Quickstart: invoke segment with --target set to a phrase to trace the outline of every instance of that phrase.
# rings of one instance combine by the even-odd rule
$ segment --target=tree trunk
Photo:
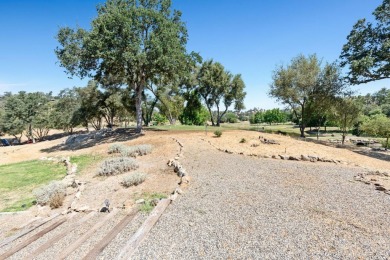
[[[343,130],[342,139],[342,144],[343,146],[345,141],[346,135],[345,130],[344,132]]]
[[[216,126],[215,125],[212,113],[211,108],[207,105],[208,110],[209,110],[211,122],[212,122],[212,126]]]
[[[142,88],[140,85],[136,85],[135,89],[136,95],[135,101],[136,111],[136,118],[137,126],[136,131],[137,133],[141,133],[142,129]]]
[[[304,129],[305,131],[305,126],[302,122],[300,125],[300,137],[305,138]]]

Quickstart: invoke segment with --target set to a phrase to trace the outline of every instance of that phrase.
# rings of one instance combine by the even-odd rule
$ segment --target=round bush
[[[106,176],[113,175],[121,174],[128,171],[137,169],[139,166],[135,159],[126,157],[118,157],[116,158],[111,158],[104,161],[102,163],[98,172],[98,175],[102,176]]]

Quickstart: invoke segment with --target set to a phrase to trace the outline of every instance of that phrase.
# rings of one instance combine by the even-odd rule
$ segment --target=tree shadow
[[[369,150],[354,150],[354,152],[359,154],[362,155],[377,159],[385,161],[390,162],[390,151],[385,152],[381,152]]]
[[[88,133],[79,133],[74,135],[70,135],[69,138],[73,137],[75,141],[69,142],[65,141],[64,143],[52,146],[52,147],[42,149],[39,151],[49,153],[59,151],[71,151],[83,149],[106,143],[119,142],[127,141],[135,139],[143,135],[142,133],[136,133],[136,130],[133,128],[119,128],[111,131],[107,130],[102,132],[96,131]]]

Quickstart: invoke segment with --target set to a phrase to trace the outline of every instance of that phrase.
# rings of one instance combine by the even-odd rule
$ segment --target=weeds
[[[248,141],[244,138],[243,137],[240,141],[240,143],[246,143]]]
[[[222,135],[222,131],[220,130],[216,130],[215,132],[214,130],[214,135],[217,137],[221,137]]]
[[[158,193],[147,194],[149,193],[145,193],[143,194],[142,194],[141,198],[145,199],[145,203],[141,204],[140,209],[140,211],[147,213],[150,213],[157,204],[159,200],[166,198],[168,197],[164,194]]]

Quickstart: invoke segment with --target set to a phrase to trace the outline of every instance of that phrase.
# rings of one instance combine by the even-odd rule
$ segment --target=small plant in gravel
[[[60,181],[52,181],[50,184],[34,190],[33,193],[36,198],[36,200],[37,204],[41,205],[45,205],[49,204],[51,208],[57,208],[61,206],[63,202],[66,195],[66,185]]]
[[[240,141],[240,143],[246,143],[247,142],[245,138],[242,138]]]
[[[222,135],[222,131],[220,130],[216,130],[215,132],[214,130],[214,135],[217,137],[221,137]]]
[[[138,172],[136,172],[124,177],[121,183],[124,187],[127,187],[136,186],[144,182],[146,178],[147,175],[144,173]]]
[[[166,198],[168,197],[165,194],[157,193],[150,194],[144,193],[142,197],[145,201],[140,207],[140,211],[147,213],[150,213],[157,204],[159,200]]]
[[[62,206],[65,198],[65,193],[56,193],[51,196],[48,205],[49,203],[50,208],[55,209],[53,208],[58,208]]]
[[[111,158],[106,160],[102,162],[98,171],[98,175],[103,176],[107,176],[121,174],[128,171],[137,169],[139,166],[135,159],[126,157],[118,157],[114,158]]]

